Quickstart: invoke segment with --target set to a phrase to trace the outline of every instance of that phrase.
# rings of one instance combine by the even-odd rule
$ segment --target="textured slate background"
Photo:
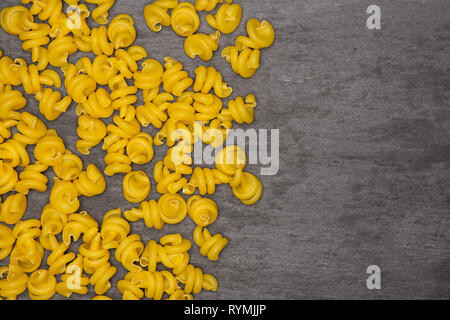
[[[213,233],[221,232],[231,240],[218,262],[210,262],[200,255],[196,246],[192,249],[191,262],[216,276],[220,284],[218,292],[202,292],[197,299],[395,299],[450,298],[449,174],[450,24],[448,13],[450,2],[442,0],[378,1],[322,0],[293,1],[239,0],[244,9],[244,22],[235,33],[221,38],[220,47],[232,44],[237,35],[245,34],[245,22],[252,17],[270,20],[276,29],[276,43],[262,52],[262,65],[255,77],[247,81],[234,74],[218,53],[210,64],[217,67],[238,95],[255,94],[259,103],[253,128],[280,128],[280,171],[278,175],[262,177],[265,192],[259,203],[250,207],[243,206],[226,187],[220,187],[214,198],[220,207],[220,218],[209,228]],[[138,37],[136,43],[145,47],[151,56],[160,60],[167,54],[182,61],[191,73],[201,61],[191,61],[183,52],[183,41],[169,27],[157,34],[151,32],[144,23],[142,12],[148,1],[131,1],[117,0],[110,14],[129,13],[135,18]],[[81,198],[82,207],[100,220],[104,212],[115,207],[132,208],[122,197],[120,176],[107,179],[108,187],[104,195],[94,198]],[[148,230],[143,223],[134,223],[131,230],[140,234],[144,240],[157,239],[165,233],[180,232],[190,239],[195,225],[187,218],[181,225],[167,226],[161,231]],[[75,106],[51,124],[64,138],[69,149],[75,152],[76,130]],[[6,55],[30,58],[28,54],[20,50],[20,40],[1,31],[0,46]],[[372,32],[366,28],[366,9],[371,4],[380,5],[382,12],[382,30]],[[369,291],[366,287],[366,267],[374,263],[382,268],[382,290]],[[38,217],[50,194],[31,193],[26,218]],[[98,146],[84,161],[94,163],[103,168],[103,154]],[[37,104],[31,97],[27,108],[37,115]],[[119,266],[120,271],[113,277],[114,283],[125,275],[125,270]],[[202,16],[201,32],[212,32]],[[8,0],[1,2],[0,8],[21,3]],[[121,298],[114,285],[108,294],[115,298]],[[160,159],[165,151],[158,148],[155,159]],[[249,166],[250,171],[259,174],[259,166]],[[155,161],[143,168],[151,173]],[[158,198],[154,183],[151,198]]]

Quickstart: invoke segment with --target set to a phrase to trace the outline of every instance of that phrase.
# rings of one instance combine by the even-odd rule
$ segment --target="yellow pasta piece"
[[[100,24],[105,24],[109,21],[108,20],[109,9],[114,5],[115,1],[116,0],[86,0],[87,3],[90,3],[97,4],[97,8],[93,10],[91,14],[94,21]]]
[[[235,31],[238,27],[241,21],[242,17],[242,7],[238,4],[231,4],[230,0],[229,3],[222,4],[215,15],[207,15],[206,20],[209,25],[214,28],[225,34],[229,34]]]
[[[5,266],[0,268],[0,297],[3,297],[9,300],[16,300],[17,297],[27,289],[28,278],[27,274],[20,269],[20,268],[11,265]]]
[[[121,241],[127,237],[130,231],[130,225],[126,220],[121,217],[121,208],[108,211],[103,217],[103,220],[101,230],[101,235],[103,242],[103,248],[110,249],[118,247]]]
[[[0,224],[0,260],[1,260],[7,257],[10,253],[16,240],[16,239],[12,231],[9,227],[2,224]],[[0,283],[0,287],[1,289],[1,285]],[[1,279],[0,282],[1,284]]]
[[[109,261],[110,255],[110,251],[102,247],[102,242],[100,233],[95,230],[95,232],[90,233],[88,239],[86,239],[86,235],[83,237],[84,243],[80,245],[79,249],[79,253],[83,256],[83,268],[86,273],[90,274],[94,274],[98,269]]]
[[[200,66],[194,70],[196,75],[195,82],[193,88],[194,91],[199,92],[206,94],[210,92],[213,88],[216,96],[221,98],[225,98],[232,94],[232,88],[228,87],[227,83],[223,82],[222,78],[222,74],[213,67]]]
[[[136,31],[134,27],[134,19],[130,15],[126,14],[119,14],[111,20],[108,29],[108,36],[111,41],[114,45],[114,49],[124,48],[129,46],[135,41],[136,37]]]
[[[243,172],[241,181],[232,187],[232,191],[235,196],[243,203],[247,205],[252,205],[257,202],[260,198],[262,194],[262,183],[257,177],[252,174],[247,172]]]
[[[64,180],[72,181],[78,178],[79,175],[83,169],[83,164],[81,160],[77,155],[73,154],[67,148],[62,156],[62,160],[58,165],[53,166],[53,170],[56,175],[59,179]]]
[[[189,198],[187,202],[188,212],[189,215],[192,219],[198,226],[205,227],[213,223],[217,219],[218,211],[217,204],[211,199],[201,197],[197,195],[194,195]]]
[[[86,211],[83,211],[79,213],[70,214],[68,217],[69,222],[64,226],[62,238],[65,244],[70,244],[73,239],[74,242],[78,240],[81,234],[87,234],[93,230],[96,232],[98,229],[98,224],[95,219],[90,216]]]
[[[102,88],[98,88],[97,90],[89,94],[88,98],[82,103],[78,104],[77,111],[77,115],[86,114],[91,116],[95,118],[109,118],[113,114],[114,110],[112,106],[112,101],[109,93],[106,89]]]
[[[44,249],[52,251],[58,247],[59,243],[57,237],[64,229],[68,221],[67,215],[55,209],[51,204],[46,204],[41,213],[41,217],[40,219],[42,228],[41,229],[39,240],[40,243]],[[65,243],[68,245],[69,243]]]
[[[68,214],[73,213],[77,211],[80,205],[79,198],[78,200],[79,191],[77,187],[74,183],[67,181],[56,181],[52,189],[50,196],[50,204],[57,210],[63,213]]]
[[[78,118],[78,123],[77,134],[81,139],[76,142],[76,146],[79,152],[86,155],[90,153],[90,149],[95,146],[99,144],[106,135],[107,131],[106,125],[100,120],[92,117],[88,115],[83,115]]]
[[[122,240],[118,246],[115,251],[115,257],[117,261],[121,262],[124,267],[129,271],[134,272],[139,272],[142,268],[136,264],[139,260],[139,258],[144,248],[144,246],[139,235],[133,234]],[[118,287],[120,291],[120,289],[118,282]]]
[[[228,109],[224,109],[217,118],[223,121],[231,121],[233,120],[240,124],[244,123],[251,124],[254,120],[254,113],[256,105],[256,99],[254,95],[250,94],[245,98],[245,102],[242,97],[237,97],[236,99],[228,101]]]
[[[20,193],[19,193],[8,196],[2,205],[0,211],[0,220],[6,223],[11,225],[15,224],[21,220],[25,213],[27,208],[27,200],[26,196]]]
[[[152,159],[154,154],[153,145],[153,138],[149,134],[144,132],[140,132],[130,140],[128,142],[126,147],[126,151],[128,156],[133,163],[140,164],[144,164],[149,163]]]
[[[69,96],[62,97],[61,92],[55,91],[50,88],[46,88],[41,90],[35,94],[35,98],[39,101],[39,109],[40,113],[44,115],[47,120],[51,121],[55,120],[60,117],[60,115],[66,111],[72,102],[72,98]]]
[[[197,31],[199,27],[200,23],[199,17],[193,4],[186,2],[181,2],[172,10],[171,15],[171,25],[173,30],[180,36],[187,37],[191,35]]]
[[[110,265],[110,263],[105,263],[97,269],[90,279],[90,284],[95,286],[95,291],[97,295],[101,295],[107,292],[111,287],[110,281],[109,281],[115,273],[116,273],[117,269],[116,267]]]
[[[180,274],[176,276],[177,280],[184,284],[184,292],[187,294],[193,293],[196,294],[200,293],[202,289],[210,291],[217,291],[218,285],[217,281],[212,275],[208,274],[204,274],[200,268],[197,268],[192,265],[188,265],[184,271]]]
[[[93,164],[89,164],[86,169],[86,171],[82,171],[77,179],[73,183],[76,187],[78,189],[79,193],[85,196],[90,197],[101,194],[105,191],[106,187],[106,182],[104,177],[101,171]]]
[[[219,234],[212,236],[210,232],[205,228],[199,225],[195,228],[193,238],[195,242],[200,248],[200,252],[203,256],[207,256],[209,260],[214,261],[219,260],[219,255],[223,249],[228,243],[228,239]]]
[[[40,267],[44,253],[42,245],[37,241],[33,239],[38,238],[41,232],[40,227],[41,225],[39,220],[33,219],[29,220],[18,222],[13,229],[13,233],[17,240],[16,244],[10,254],[10,264],[22,270],[27,273],[33,272]]]
[[[47,186],[48,178],[42,173],[48,169],[48,165],[40,164],[39,162],[35,162],[35,163],[26,167],[19,175],[19,180],[15,186],[15,190],[25,195],[27,195],[31,189],[41,192],[45,192],[47,190]]]
[[[65,254],[69,247],[69,246],[62,242],[62,243],[57,246],[47,258],[47,263],[49,266],[49,272],[54,275],[64,273],[66,269],[66,265],[75,259],[76,255],[72,252]]]
[[[223,3],[223,0],[195,0],[195,6],[198,11],[211,11],[215,9],[218,3]],[[232,0],[224,0],[228,3],[232,3]]]
[[[47,300],[51,298],[56,292],[56,285],[57,281],[54,275],[47,270],[43,269],[40,269],[33,272],[30,276],[28,280],[27,286],[29,295],[32,300]]]
[[[176,96],[180,96],[183,92],[193,84],[193,80],[191,79],[186,71],[183,71],[183,65],[174,59],[170,57],[165,57],[164,62],[165,70],[162,77],[163,86],[165,91],[170,93]]]
[[[267,48],[273,44],[275,37],[275,33],[273,27],[269,22],[265,20],[261,21],[257,19],[250,19],[247,23],[247,29],[248,37],[243,36],[239,36],[235,41],[235,45],[239,51],[246,48],[259,49]]]
[[[133,203],[138,203],[142,201],[147,197],[151,190],[151,186],[149,178],[145,172],[141,171],[133,171],[126,174],[123,180],[123,194],[126,200]]]
[[[222,57],[225,57],[227,62],[231,64],[233,71],[238,74],[244,78],[249,78],[253,76],[259,68],[260,64],[260,50],[247,48],[239,52],[236,47],[230,46],[223,49],[222,53]]]
[[[201,60],[207,61],[211,60],[213,56],[213,53],[217,50],[219,46],[220,32],[216,31],[215,33],[208,35],[201,33],[196,33],[188,36],[185,40],[184,45],[184,49],[186,53],[189,57],[193,59],[198,56]]]

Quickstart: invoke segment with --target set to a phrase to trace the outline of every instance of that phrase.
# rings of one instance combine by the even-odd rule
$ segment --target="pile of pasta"
[[[217,185],[228,185],[235,196],[245,205],[252,205],[260,199],[262,192],[261,180],[246,170],[246,153],[237,145],[225,146],[225,140],[234,123],[253,123],[256,100],[254,94],[230,99],[225,109],[222,100],[232,95],[232,89],[223,81],[221,73],[212,67],[198,66],[192,79],[181,63],[168,56],[163,63],[149,57],[144,47],[133,45],[136,35],[133,18],[127,14],[119,14],[108,21],[108,12],[115,0],[85,0],[98,6],[91,12],[86,5],[73,0],[22,0],[22,5],[5,8],[0,13],[0,26],[7,32],[21,38],[23,50],[31,53],[32,64],[22,59],[0,55],[0,261],[9,258],[8,264],[0,268],[0,299],[15,299],[27,290],[30,299],[49,299],[58,294],[68,298],[73,294],[87,295],[89,286],[93,286],[96,300],[108,299],[107,292],[112,288],[111,279],[118,270],[111,263],[111,254],[129,273],[115,285],[125,299],[191,299],[203,290],[217,291],[218,283],[216,279],[190,263],[191,241],[180,234],[167,234],[159,239],[143,243],[139,234],[131,233],[131,223],[142,219],[148,228],[162,229],[165,224],[179,224],[188,216],[196,223],[193,239],[201,254],[212,261],[218,260],[229,239],[220,234],[211,234],[208,228],[218,218],[218,207],[215,201],[205,196],[214,194]],[[144,16],[152,31],[160,31],[160,25],[171,26],[177,34],[187,37],[185,48],[190,57],[198,56],[206,61],[217,48],[220,33],[232,33],[240,23],[243,8],[229,0],[218,9],[216,16],[208,15],[207,22],[218,31],[210,36],[195,33],[200,22],[196,10],[213,11],[219,1],[197,0],[194,5],[176,0],[157,0],[145,8]],[[50,128],[36,115],[26,111],[27,99],[18,87],[38,101],[40,114],[49,122],[56,120],[74,104],[78,120],[76,148],[80,155],[89,155],[92,148],[100,144],[104,154],[105,171],[83,162],[82,158],[69,150],[57,130]],[[104,213],[101,224],[87,212],[80,209],[80,197],[94,197],[106,192],[106,176],[122,175],[123,197],[137,207],[122,212],[120,207]],[[235,49],[225,49],[227,60],[237,52],[238,74],[249,75],[242,69],[253,65],[242,60],[272,43],[274,38],[271,24],[253,19],[248,22],[249,37],[238,37]],[[40,219],[27,219],[28,193],[33,192],[46,192],[48,187],[47,173],[51,170],[55,176],[48,202],[42,209]],[[218,148],[214,168],[195,167],[191,155],[194,145],[198,141]],[[167,155],[154,165],[153,176],[159,198],[147,200],[152,188],[148,172],[132,168],[150,163],[154,156],[154,146],[168,145]],[[84,57],[73,63],[68,60],[77,51],[95,53],[95,60]],[[142,129],[151,125],[158,130],[154,138]],[[91,28],[88,24],[89,16],[101,26]],[[138,93],[142,93],[143,105],[136,106]],[[75,252],[69,249],[72,243],[78,243]],[[64,86],[67,96],[57,90]],[[60,68],[63,78],[54,69]],[[49,257],[43,262],[46,250]]]

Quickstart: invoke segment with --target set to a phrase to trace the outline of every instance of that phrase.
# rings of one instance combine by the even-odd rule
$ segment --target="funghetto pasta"
[[[193,265],[190,254],[193,244],[180,233],[170,233],[144,243],[140,235],[132,232],[132,223],[141,223],[158,230],[182,223],[187,215],[195,224],[193,239],[202,256],[216,262],[229,241],[223,234],[211,234],[208,228],[219,219],[219,206],[210,196],[221,186],[229,186],[233,195],[246,205],[252,205],[261,198],[263,187],[260,179],[246,170],[247,156],[240,146],[225,144],[233,124],[251,124],[255,121],[256,96],[230,97],[234,91],[223,79],[221,72],[212,66],[196,66],[193,78],[180,61],[168,56],[161,61],[151,58],[146,48],[135,44],[138,35],[133,17],[123,12],[109,19],[109,12],[116,0],[85,0],[97,6],[92,9],[78,0],[22,0],[20,5],[3,8],[0,12],[0,26],[5,32],[16,36],[27,57],[8,57],[0,49],[0,264],[0,299],[14,300],[24,293],[32,300],[46,300],[58,295],[69,298],[74,294],[83,295],[95,292],[94,300],[110,300],[110,292],[117,289],[124,300],[154,299],[191,300],[203,290],[216,291],[219,283],[214,276]],[[197,0],[193,3],[175,0],[156,0],[144,7],[143,14],[148,27],[153,33],[170,26],[177,35],[183,37],[185,53],[191,58],[212,61],[222,34],[232,34],[241,23],[243,8],[231,0]],[[275,42],[274,27],[266,20],[250,19],[247,23],[247,34],[236,37],[234,45],[222,49],[222,54],[235,72],[245,78],[251,78],[260,66],[261,52]],[[100,220],[83,210],[84,200],[107,192],[107,181],[121,179],[124,199],[138,206],[127,210],[119,207],[91,209],[100,212]],[[215,150],[214,168],[195,167],[195,143],[205,143]],[[78,120],[72,124],[77,137],[67,140],[53,127],[70,112],[76,114]],[[213,30],[211,34],[201,33],[199,11],[207,11],[206,21]],[[160,155],[156,147],[168,146],[150,174],[144,166]],[[43,202],[34,202],[34,194],[47,192],[49,197]],[[114,284],[113,280],[122,266],[128,272]],[[156,181],[155,190],[160,196],[151,198],[151,176]],[[37,219],[26,213],[31,208],[37,208],[40,215]],[[36,109],[28,110],[27,101],[34,96]],[[89,163],[92,151],[103,163]],[[101,25],[91,28],[92,21]]]

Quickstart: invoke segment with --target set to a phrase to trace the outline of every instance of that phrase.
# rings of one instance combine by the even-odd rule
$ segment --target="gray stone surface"
[[[280,170],[277,176],[263,176],[264,195],[256,205],[248,207],[241,204],[226,187],[220,187],[213,197],[219,205],[220,216],[210,229],[224,234],[231,240],[217,262],[210,262],[200,255],[195,244],[192,250],[192,263],[215,275],[220,283],[218,292],[204,292],[196,297],[202,299],[450,299],[449,210],[449,129],[450,41],[449,2],[444,0],[419,1],[281,0],[239,0],[244,9],[244,22],[253,17],[270,20],[276,29],[276,43],[262,52],[262,67],[252,79],[245,80],[234,74],[218,52],[209,64],[217,67],[238,95],[255,94],[258,100],[255,124],[243,128],[280,128]],[[183,62],[190,73],[202,62],[190,60],[183,51],[183,40],[168,27],[155,35],[144,25],[142,11],[148,1],[131,1],[117,0],[110,14],[129,13],[135,18],[138,37],[136,43],[145,47],[151,56],[160,60],[169,55]],[[122,197],[120,177],[107,178],[108,187],[104,195],[94,198],[81,198],[82,207],[100,220],[104,212],[117,207],[132,208]],[[50,125],[63,136],[69,149],[75,152],[76,130],[75,105]],[[144,240],[157,239],[165,233],[178,232],[191,239],[194,224],[187,218],[181,225],[165,227],[162,231],[148,230],[143,223],[132,223],[132,231],[140,234]],[[28,54],[20,50],[20,40],[1,31],[0,46],[6,55],[30,58]],[[366,287],[366,267],[374,263],[382,268],[382,290],[369,291]],[[382,30],[371,31],[366,28],[366,9],[371,4],[378,4],[382,11]],[[50,194],[31,192],[26,218],[38,217]],[[82,159],[104,168],[102,151],[97,147],[90,156]],[[232,43],[238,34],[245,34],[245,22],[236,32],[221,38],[221,48]],[[37,114],[37,103],[31,97],[27,108]],[[125,270],[116,263],[120,270],[113,278],[114,283],[124,276]],[[21,3],[19,1],[1,1],[0,8]],[[201,31],[210,32],[203,13]],[[109,296],[121,298],[114,284]],[[165,151],[157,149],[155,159],[160,159]],[[258,166],[250,166],[250,171],[259,174]],[[152,173],[153,163],[142,167]],[[152,198],[158,197],[153,183]],[[87,297],[74,295],[78,300]],[[145,129],[154,135],[155,130]]]

